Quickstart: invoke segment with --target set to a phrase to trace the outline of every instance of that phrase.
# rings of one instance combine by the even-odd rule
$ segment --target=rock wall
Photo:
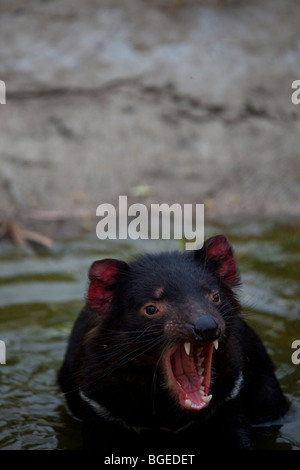
[[[300,9],[298,0],[206,1],[153,0],[103,1],[34,0],[22,1],[2,1],[0,23],[0,79],[6,83],[6,105],[0,105],[0,213],[2,218],[16,217],[39,210],[72,215],[84,211],[95,213],[98,203],[116,202],[119,195],[127,194],[133,200],[147,204],[154,202],[205,203],[206,215],[217,218],[239,215],[266,217],[299,217],[300,187],[300,107],[291,103],[292,82],[300,78]]]

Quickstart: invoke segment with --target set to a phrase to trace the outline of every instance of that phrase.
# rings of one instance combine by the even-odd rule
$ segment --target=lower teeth
[[[203,396],[202,399],[205,403],[209,403],[211,401],[212,397],[212,395],[208,395],[210,396]]]

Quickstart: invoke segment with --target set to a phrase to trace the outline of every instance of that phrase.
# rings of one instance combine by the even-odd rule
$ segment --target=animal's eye
[[[153,305],[149,305],[145,307],[144,308],[144,312],[146,315],[147,316],[151,316],[155,315],[158,311],[157,307]]]
[[[218,291],[214,291],[210,294],[210,298],[212,302],[216,304],[220,304],[221,300],[220,295]]]

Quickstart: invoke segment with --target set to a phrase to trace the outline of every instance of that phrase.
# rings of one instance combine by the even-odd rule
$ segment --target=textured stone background
[[[68,218],[86,211],[94,214],[98,203],[116,202],[119,195],[129,195],[131,200],[149,204],[153,202],[206,203],[206,216],[219,219],[234,216],[276,217],[299,217],[300,187],[300,107],[291,103],[291,83],[300,77],[300,5],[298,0],[201,1],[149,0],[88,0],[83,2],[76,0],[2,0],[0,10],[0,78],[7,83],[7,105],[0,105],[0,218],[20,218],[42,210],[42,218],[59,212]]]

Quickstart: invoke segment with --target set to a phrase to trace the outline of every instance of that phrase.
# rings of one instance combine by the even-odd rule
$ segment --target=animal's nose
[[[202,342],[211,342],[217,340],[220,335],[221,331],[216,322],[211,316],[207,315],[202,315],[198,317],[194,324],[194,330],[196,338]]]

